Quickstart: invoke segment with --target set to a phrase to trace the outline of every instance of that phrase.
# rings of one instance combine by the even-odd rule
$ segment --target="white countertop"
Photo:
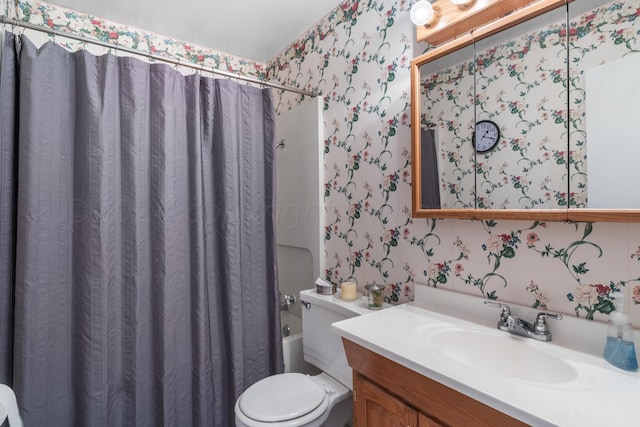
[[[482,316],[480,324],[434,311],[429,307],[436,307],[434,292],[429,290],[429,302],[419,300],[417,291],[415,302],[398,306],[378,312],[334,323],[332,327],[335,333],[408,368],[524,422],[536,426],[607,426],[616,427],[640,425],[640,374],[621,370],[612,366],[601,357],[571,348],[580,347],[589,348],[600,342],[604,346],[606,326],[579,319],[569,319],[570,327],[557,327],[559,337],[551,342],[541,342],[528,338],[515,337],[494,327],[500,313],[484,307],[476,312]],[[556,383],[538,382],[536,373],[526,380],[493,373],[485,365],[477,366],[457,361],[430,342],[430,333],[448,329],[476,331],[484,337],[513,340],[527,352],[559,358],[568,371],[576,373],[575,378]],[[458,304],[482,305],[482,298],[456,295],[452,301]],[[509,352],[495,351],[495,359],[500,362],[518,363]],[[594,342],[573,345],[570,338],[574,335],[591,336]],[[472,316],[475,309],[461,308],[466,317]],[[451,297],[452,292],[446,292],[445,299]],[[573,334],[576,328],[587,328]],[[553,322],[550,326],[553,334],[555,326]],[[538,377],[545,377],[542,371]],[[522,315],[527,320],[534,320]]]

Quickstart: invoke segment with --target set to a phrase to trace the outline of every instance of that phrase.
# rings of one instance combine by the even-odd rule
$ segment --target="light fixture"
[[[427,25],[431,24],[435,16],[435,12],[432,5],[430,1],[424,0],[418,0],[412,7],[410,11],[410,18],[414,25],[419,26]]]
[[[431,4],[438,0],[419,0],[411,7],[410,14],[411,21],[417,26],[428,26],[434,23],[438,15]],[[468,7],[475,3],[475,0],[450,0],[451,3],[459,6]]]

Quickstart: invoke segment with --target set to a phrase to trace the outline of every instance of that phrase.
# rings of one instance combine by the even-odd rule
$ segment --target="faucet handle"
[[[486,306],[498,308],[502,309],[499,320],[497,324],[497,328],[502,330],[509,331],[513,330],[515,323],[515,319],[511,315],[510,307],[508,305],[488,300],[485,300],[484,303]]]
[[[490,307],[501,308],[502,310],[502,316],[509,316],[511,313],[510,308],[508,305],[488,300],[485,300],[484,303],[485,305]]]
[[[560,314],[545,312],[539,312],[536,318],[535,325],[535,333],[548,333],[549,330],[548,325],[546,322],[546,319],[551,319],[560,320],[564,317]]]

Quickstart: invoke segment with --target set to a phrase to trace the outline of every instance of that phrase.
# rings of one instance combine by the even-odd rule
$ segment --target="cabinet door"
[[[419,413],[418,416],[418,427],[443,427],[443,425],[432,419],[421,413]]]
[[[395,397],[359,375],[355,375],[354,382],[354,389],[355,427],[418,427],[418,416],[417,412]]]

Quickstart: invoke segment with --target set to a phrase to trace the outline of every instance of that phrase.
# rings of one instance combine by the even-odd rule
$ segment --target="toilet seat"
[[[256,424],[267,423],[271,426],[293,426],[305,424],[321,416],[327,409],[329,405],[329,397],[325,389],[309,376],[298,373],[288,373],[268,377],[256,383],[247,389],[239,398],[237,404],[238,408],[242,414]]]

